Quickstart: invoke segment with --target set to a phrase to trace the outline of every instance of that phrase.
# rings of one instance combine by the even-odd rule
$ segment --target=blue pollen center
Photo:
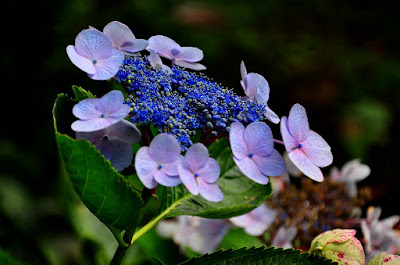
[[[299,149],[303,147],[302,144],[298,144],[298,147]]]
[[[197,173],[195,173],[194,176],[197,177],[200,175]]]
[[[106,134],[103,138],[104,140],[108,140],[109,138]]]
[[[101,114],[100,117],[103,118],[105,117],[105,114]]]
[[[96,61],[98,60],[94,59],[92,60],[93,64],[96,64],[98,62]]]
[[[162,167],[161,163],[159,166],[158,164],[158,169],[161,169]]]
[[[253,157],[253,153],[249,153],[249,157],[252,158]]]

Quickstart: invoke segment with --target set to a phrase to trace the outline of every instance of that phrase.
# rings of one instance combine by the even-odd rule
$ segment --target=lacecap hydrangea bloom
[[[206,67],[198,62],[204,58],[202,50],[196,47],[183,47],[170,38],[160,35],[150,37],[148,41],[136,39],[129,27],[117,21],[113,21],[106,25],[102,32],[94,28],[87,29],[78,34],[74,45],[67,46],[67,53],[73,63],[88,74],[93,79],[104,80],[113,78],[128,95],[125,99],[121,91],[114,90],[99,98],[91,98],[80,101],[73,109],[73,114],[79,119],[70,126],[77,132],[77,137],[87,139],[93,143],[118,170],[128,167],[131,159],[131,148],[121,149],[119,144],[124,143],[130,145],[140,139],[141,146],[133,159],[135,172],[146,188],[153,189],[160,184],[168,187],[172,187],[182,184],[194,195],[200,195],[209,201],[218,202],[224,198],[217,181],[221,171],[218,162],[209,156],[207,147],[217,139],[223,137],[230,142],[234,161],[245,176],[260,184],[266,185],[271,177],[281,176],[286,169],[284,160],[278,151],[274,149],[274,141],[271,130],[266,122],[278,123],[280,119],[267,105],[270,90],[268,82],[261,75],[247,72],[242,61],[240,72],[245,96],[240,96],[200,73],[191,72],[184,69],[201,70]],[[292,109],[288,119],[283,118],[281,128],[284,142],[290,158],[298,168],[313,179],[321,181],[319,167],[328,165],[332,159],[329,146],[320,136],[309,130],[307,118],[301,106],[297,103]],[[160,57],[171,59],[171,67],[164,65]],[[151,53],[147,56],[136,53],[144,49]],[[134,136],[128,137],[125,132],[131,130]],[[129,129],[126,125],[127,119],[133,124]]]

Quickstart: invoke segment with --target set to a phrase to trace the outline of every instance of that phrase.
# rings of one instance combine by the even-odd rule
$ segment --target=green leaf
[[[229,144],[224,138],[214,143],[210,148],[211,155],[218,161],[221,168],[221,176],[217,183],[221,188],[225,198],[220,202],[210,202],[199,195],[195,196],[188,192],[186,188],[182,185],[172,188],[166,189],[165,203],[162,211],[166,218],[181,215],[193,215],[207,218],[224,219],[244,214],[254,209],[269,197],[272,192],[271,184],[265,185],[259,185],[242,174],[233,161],[232,154]]]
[[[70,99],[65,95],[62,94],[58,96],[53,109],[53,114],[56,139],[61,159],[77,193],[82,201],[86,206],[97,218],[108,226],[123,229],[137,226],[142,216],[142,212],[143,202],[141,198],[141,194],[131,186],[124,176],[115,171],[110,164],[90,142],[83,140],[77,140],[62,132],[71,132],[70,128],[71,120],[71,111],[74,101]]]
[[[73,84],[72,89],[74,93],[75,97],[76,100],[80,101],[84,99],[91,98],[95,98],[95,97],[90,91],[86,91],[86,90],[79,86],[74,85]]]
[[[234,228],[229,230],[227,234],[221,242],[219,246],[223,249],[239,249],[245,247],[251,246],[260,247],[265,245],[258,237],[252,236],[248,234],[241,228]]]
[[[234,250],[218,251],[212,254],[206,254],[200,257],[194,258],[180,264],[183,265],[204,265],[208,264],[219,265],[249,265],[253,264],[262,265],[275,265],[280,264],[284,265],[288,264],[307,265],[321,265],[338,264],[317,256],[311,256],[307,253],[300,254],[300,250],[288,249],[284,250],[280,247],[279,249],[262,247],[258,248],[245,248]]]

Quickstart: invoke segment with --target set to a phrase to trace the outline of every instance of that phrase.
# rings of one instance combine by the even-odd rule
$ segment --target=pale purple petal
[[[168,74],[172,74],[173,72],[169,66],[164,65],[159,55],[153,50],[149,50],[150,52],[150,56],[149,54],[148,59],[149,61],[151,66],[158,70],[163,69],[165,72],[166,70]]]
[[[117,171],[121,171],[126,168],[132,163],[133,157],[133,150],[132,145],[122,141],[109,139],[110,140],[107,140],[110,145],[110,147],[111,151],[109,161],[110,159],[111,164]]]
[[[141,133],[140,132],[136,127],[135,125],[130,122],[125,120],[121,120],[121,121],[107,128],[107,134],[110,138],[118,140],[130,144],[135,143],[139,141],[141,137]]]
[[[233,224],[237,226],[242,228],[246,227],[250,224],[252,220],[252,216],[249,214],[244,214],[244,215],[233,217],[229,219]]]
[[[182,182],[178,175],[172,175],[174,176],[167,175],[165,171],[164,171],[163,168],[159,169],[154,173],[154,178],[158,183],[168,187],[174,187],[182,183]]]
[[[105,129],[101,129],[103,130],[99,130],[91,132],[78,132],[80,131],[75,132],[75,135],[76,139],[85,139],[92,143],[95,146],[98,141],[102,140],[105,134]]]
[[[262,103],[266,103],[268,101],[269,97],[270,89],[268,83],[264,77],[259,74],[255,73],[249,73],[246,78],[247,86],[247,95],[250,99],[254,100],[254,96],[257,92],[261,97],[262,99]]]
[[[351,181],[356,182],[360,181],[364,179],[368,176],[370,175],[371,170],[369,166],[364,164],[361,164],[359,159],[355,159],[346,163],[343,167],[341,171],[342,171],[342,175],[343,177],[342,181]]]
[[[100,98],[96,100],[96,108],[102,113],[108,116],[109,115],[113,115],[120,116],[121,119],[125,117],[129,112],[129,106],[127,105],[123,105],[124,101],[124,97],[121,91],[117,90],[112,90]],[[121,108],[123,108],[122,112]]]
[[[135,36],[134,35],[128,26],[120,22],[116,21],[112,21],[105,26],[103,30],[104,34],[109,38],[112,43],[114,47],[118,48],[125,42],[132,39],[135,40]]]
[[[119,121],[117,121],[103,118],[94,118],[96,119],[84,120],[78,120],[74,121],[71,125],[72,130],[76,131],[77,132],[90,132],[100,130],[109,126],[117,122]]]
[[[113,130],[113,126],[117,128],[120,127],[118,123],[101,130],[90,132],[76,132],[76,139],[85,139],[90,141],[100,152],[106,159],[110,161],[112,166],[118,171],[120,171],[127,167],[131,164],[133,157],[133,149],[131,143],[125,142],[113,137],[109,132]]]
[[[84,120],[88,120],[98,118],[100,118],[102,113],[98,108],[98,103],[99,99],[95,98],[90,98],[82,100],[73,107],[72,111],[73,115],[80,119]]]
[[[292,162],[293,162],[295,166],[307,176],[312,179],[318,182],[322,182],[324,179],[323,175],[319,167],[315,166],[305,154],[299,149],[296,149],[289,153],[289,157]]]
[[[223,194],[220,188],[216,182],[214,183],[208,183],[202,180],[201,178],[197,178],[197,179],[199,190],[200,195],[204,198],[209,201],[216,202],[222,201],[223,197]]]
[[[102,98],[93,98],[85,99],[81,101],[74,106],[72,110],[73,114],[80,119],[71,124],[71,128],[75,131],[87,132],[100,130],[105,128],[122,120],[130,112],[130,108],[127,104],[123,104],[124,100],[123,96],[121,91],[114,90],[104,95]]]
[[[83,71],[89,74],[95,74],[96,71],[93,64],[92,60],[80,55],[76,52],[75,46],[71,45],[69,45],[68,47],[67,45],[66,51],[69,58],[73,64]]]
[[[205,66],[199,63],[186,62],[186,61],[178,59],[176,59],[174,63],[182,67],[187,68],[194,70],[203,70],[208,69]]]
[[[112,53],[108,58],[102,59],[98,59],[96,63],[94,65],[96,72],[95,74],[89,74],[89,77],[95,80],[107,80],[115,76],[118,71],[124,60],[124,55],[121,51],[114,49],[113,48]]]
[[[205,166],[208,161],[209,157],[209,153],[207,148],[206,148],[204,144],[200,143],[197,143],[193,145],[188,149],[182,162],[182,166],[187,169],[188,169],[193,173],[198,173],[197,171]]]
[[[289,114],[288,121],[288,127],[289,131],[292,136],[297,142],[301,142],[305,140],[307,138],[309,131],[309,125],[307,116],[305,108],[299,104],[295,104],[291,109]]]
[[[187,169],[181,166],[183,165],[179,164],[178,167],[179,176],[182,181],[184,185],[188,190],[188,191],[194,195],[198,195],[199,193],[199,188],[195,177],[193,173]]]
[[[285,116],[281,118],[280,129],[282,138],[287,152],[290,153],[293,149],[297,148],[298,144],[291,134],[290,133],[288,126],[288,120]]]
[[[137,39],[126,42],[121,45],[119,49],[124,52],[126,52],[129,54],[138,52],[144,50],[148,45],[148,41],[144,39]]]
[[[270,155],[266,157],[262,157],[255,154],[252,158],[254,162],[257,166],[260,171],[265,175],[273,177],[281,176],[285,171],[286,169],[284,160],[280,153],[274,149]]]
[[[101,32],[95,29],[87,29],[81,31],[77,36],[75,40],[75,46],[76,52],[82,56],[87,58],[90,60],[103,60],[109,58],[112,54],[113,50],[114,50],[111,42],[107,36]]]
[[[173,40],[165,36],[159,35],[155,35],[157,36],[153,36],[148,40],[149,44],[147,48],[155,51],[162,56],[171,59],[175,57],[170,53],[172,49],[180,50],[181,48],[182,47]]]
[[[209,183],[213,183],[217,181],[220,175],[221,171],[219,164],[216,160],[212,158],[208,158],[208,160],[206,164],[196,172],[199,176],[197,177],[200,178],[206,182]]]
[[[245,127],[239,122],[233,122],[230,127],[229,136],[230,144],[233,154],[236,158],[240,160],[249,155],[249,150],[248,152],[247,146],[244,139],[244,135]]]
[[[267,176],[263,175],[255,163],[252,159],[248,157],[244,157],[242,160],[237,159],[234,155],[233,159],[235,163],[239,168],[244,175],[256,182],[260,184],[266,185],[267,184],[269,180]]]
[[[135,166],[136,172],[139,178],[143,184],[146,188],[151,189],[155,188],[158,184],[155,180],[154,178],[154,174],[157,170],[158,165],[152,158],[149,154],[149,147],[141,147],[136,154],[135,159]]]
[[[161,133],[154,138],[151,142],[149,148],[149,154],[156,163],[161,164],[170,163],[174,161],[179,158],[181,152],[181,148],[177,139],[171,134]]]
[[[327,142],[318,134],[311,130],[308,133],[307,137],[302,143],[301,141],[302,146],[302,150],[310,160],[313,164],[319,167],[325,167],[331,164],[333,160],[333,156],[331,152],[331,149]]]
[[[267,224],[266,223],[258,222],[253,222],[251,226],[248,226],[244,229],[246,233],[252,236],[259,236],[263,235],[266,230],[267,226]]]
[[[273,112],[267,105],[265,106],[267,119],[276,124],[278,124],[280,120],[279,116]]]
[[[200,49],[196,47],[182,47],[182,54],[178,57],[180,61],[181,60],[188,62],[197,62],[203,59],[204,57],[203,51]]]
[[[183,157],[181,154],[176,160],[170,163],[166,163],[162,164],[162,167],[165,173],[170,176],[177,176],[179,175],[178,170],[178,165],[183,162]]]
[[[291,242],[294,238],[297,233],[297,229],[293,226],[291,226],[286,228],[285,226],[281,226],[273,239],[272,243],[272,247],[273,246],[277,248],[284,248],[284,249],[288,248],[292,248],[292,244]]]
[[[242,78],[241,83],[246,95],[247,95],[247,80],[246,82],[247,71],[245,65],[243,61],[242,60],[240,66],[241,80]]]
[[[246,143],[248,152],[254,155],[264,156],[268,156],[272,152],[274,143],[273,144],[273,139],[272,132],[269,126],[262,122],[254,122],[249,124],[246,128],[244,132],[244,139]]]

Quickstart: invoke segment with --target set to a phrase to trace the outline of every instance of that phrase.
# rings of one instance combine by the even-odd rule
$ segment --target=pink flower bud
[[[400,265],[400,256],[391,254],[388,252],[381,252],[373,257],[369,262],[368,265]]]
[[[365,265],[365,255],[360,241],[353,236],[356,234],[356,230],[350,229],[335,229],[333,230],[324,232],[316,237],[312,242],[309,252],[311,254],[315,254],[323,256],[326,258],[344,265]]]

